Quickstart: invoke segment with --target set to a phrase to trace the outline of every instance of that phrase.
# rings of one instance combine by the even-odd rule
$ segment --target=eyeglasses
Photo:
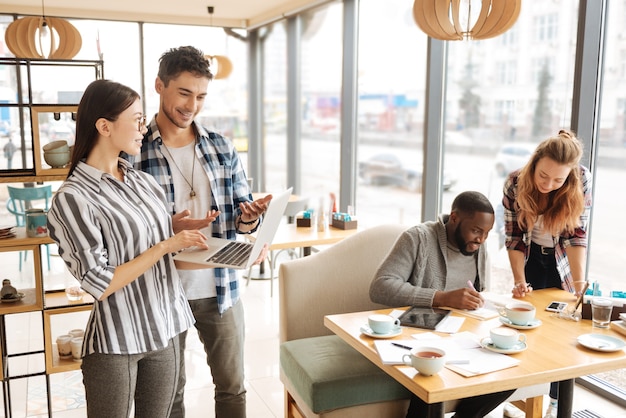
[[[142,115],[138,121],[138,131],[141,132],[142,130],[142,129],[146,127],[146,121],[147,123],[146,115]]]

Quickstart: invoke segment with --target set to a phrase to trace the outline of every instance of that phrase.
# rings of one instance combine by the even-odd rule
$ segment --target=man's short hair
[[[214,78],[210,70],[210,62],[199,49],[191,46],[182,46],[177,48],[173,48],[164,53],[160,58],[160,63],[158,72],[158,76],[167,88],[170,80],[174,79],[184,72],[189,72],[199,77],[205,77],[210,81]]]
[[[456,212],[468,215],[472,215],[477,212],[481,212],[494,214],[494,210],[490,201],[482,193],[475,191],[467,191],[459,194],[452,203],[451,212]]]

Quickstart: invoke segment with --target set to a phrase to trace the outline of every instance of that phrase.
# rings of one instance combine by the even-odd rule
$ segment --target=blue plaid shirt
[[[201,160],[203,168],[208,177],[211,187],[211,209],[221,211],[220,216],[211,224],[211,232],[213,237],[235,240],[237,231],[235,221],[241,213],[238,205],[242,202],[253,201],[250,191],[243,166],[232,143],[220,135],[209,131],[194,122],[197,139],[195,153],[202,156]],[[166,159],[161,151],[162,139],[154,117],[148,127],[148,131],[144,137],[141,154],[137,156],[123,156],[134,163],[135,168],[151,174],[162,187],[167,199],[167,208],[172,215],[177,212],[175,205],[173,184],[171,170]],[[231,307],[239,300],[240,294],[239,283],[236,271],[232,269],[216,268],[214,272],[219,313],[223,313]]]

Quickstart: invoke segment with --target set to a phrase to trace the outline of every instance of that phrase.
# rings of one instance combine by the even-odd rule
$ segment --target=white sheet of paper
[[[436,326],[435,330],[439,332],[451,334],[458,332],[466,318],[449,315]]]

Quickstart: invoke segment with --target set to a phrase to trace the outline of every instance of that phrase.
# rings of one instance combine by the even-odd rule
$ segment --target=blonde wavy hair
[[[516,200],[518,211],[518,221],[521,228],[528,230],[532,229],[539,215],[543,214],[543,221],[544,229],[550,232],[553,237],[565,232],[572,233],[580,224],[580,216],[584,209],[584,198],[581,183],[579,164],[583,153],[582,143],[577,139],[574,133],[562,129],[557,136],[550,137],[539,144],[528,162],[521,170],[518,179],[518,194]],[[540,213],[539,203],[541,194],[537,188],[534,179],[537,162],[544,157],[550,158],[558,164],[568,166],[571,170],[564,183],[560,188],[549,193],[548,202],[544,211]]]

